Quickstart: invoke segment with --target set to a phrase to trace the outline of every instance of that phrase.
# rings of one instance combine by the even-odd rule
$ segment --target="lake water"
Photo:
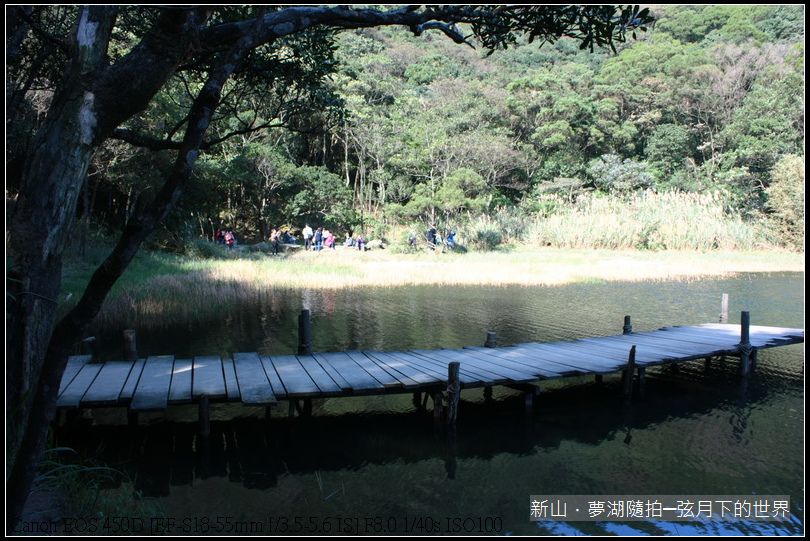
[[[804,531],[804,345],[796,345],[760,351],[755,373],[745,381],[737,376],[737,358],[647,370],[647,393],[628,404],[622,398],[618,374],[597,385],[591,377],[541,382],[542,394],[531,415],[525,414],[520,393],[497,387],[490,400],[480,390],[464,390],[455,434],[433,426],[430,400],[423,411],[410,395],[314,400],[312,418],[289,418],[286,401],[271,411],[237,405],[214,405],[210,439],[197,438],[196,406],[176,406],[164,414],[143,415],[138,428],[125,427],[119,411],[97,411],[95,426],[59,432],[59,444],[96,453],[110,465],[129,472],[142,494],[161,498],[167,516],[177,520],[173,534],[214,533],[219,519],[221,533],[472,535],[801,535]],[[296,353],[298,315],[303,307],[311,311],[313,350],[320,352],[354,349],[403,350],[483,345],[488,330],[496,332],[499,346],[621,333],[624,315],[631,315],[634,331],[650,331],[666,326],[718,322],[723,292],[730,295],[730,323],[739,323],[741,310],[749,310],[754,325],[804,328],[804,275],[800,273],[742,275],[734,278],[630,283],[594,283],[549,287],[458,287],[430,286],[352,290],[282,291],[223,315],[219,321],[138,329],[139,355],[224,355],[245,351],[273,354]],[[780,522],[530,522],[530,495],[626,495],[628,500],[650,495],[789,495],[791,519]],[[120,352],[118,332],[102,340],[106,358]]]

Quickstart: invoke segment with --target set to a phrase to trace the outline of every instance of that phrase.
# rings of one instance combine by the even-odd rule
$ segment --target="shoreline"
[[[309,287],[320,287],[312,281],[318,276],[329,276],[323,287],[435,285],[520,285],[529,286],[601,281],[628,281],[685,279],[726,276],[743,273],[804,272],[804,258],[802,254],[770,252],[656,252],[519,248],[512,251],[461,254],[443,253],[392,254],[382,250],[363,252],[334,250],[317,253],[300,251],[275,262],[273,285],[280,286],[289,281],[309,283]]]
[[[141,260],[130,279],[109,296],[95,321],[96,325],[117,327],[134,324],[142,318],[167,317],[179,318],[208,317],[235,304],[249,301],[275,290],[379,288],[419,286],[496,287],[548,287],[579,283],[628,282],[707,279],[752,273],[804,272],[803,254],[764,252],[748,253],[641,252],[633,251],[552,249],[519,247],[510,251],[454,253],[394,253],[383,248],[366,252],[339,249],[320,252],[295,251],[276,256],[254,252],[244,257],[199,260],[155,254],[156,259]]]

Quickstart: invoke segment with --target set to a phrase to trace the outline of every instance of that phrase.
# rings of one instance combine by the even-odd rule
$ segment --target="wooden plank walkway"
[[[205,356],[178,360],[170,355],[151,356],[144,360],[91,363],[89,356],[71,357],[62,381],[57,407],[64,410],[92,407],[127,406],[131,412],[162,411],[170,405],[219,401],[241,402],[247,405],[271,406],[282,400],[294,401],[314,398],[408,392],[438,393],[447,390],[449,363],[460,363],[459,381],[462,388],[490,387],[497,385],[519,386],[544,380],[585,375],[599,376],[627,370],[630,349],[635,345],[634,366],[640,371],[647,367],[724,355],[741,356],[741,326],[729,324],[705,324],[696,326],[667,327],[651,332],[630,332],[626,334],[549,343],[529,343],[500,348],[472,347],[458,349],[395,351],[353,351],[299,355],[260,356],[256,353],[235,353],[233,359]],[[804,342],[804,329],[749,326],[749,342],[756,350]]]

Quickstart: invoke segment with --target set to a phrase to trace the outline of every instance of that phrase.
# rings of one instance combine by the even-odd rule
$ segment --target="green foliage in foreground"
[[[125,529],[119,518],[126,517],[130,521],[141,521],[148,525],[151,518],[166,515],[158,500],[145,498],[136,490],[127,475],[115,469],[79,458],[73,449],[58,447],[46,451],[46,457],[34,482],[33,494],[47,492],[54,495],[51,500],[60,508],[51,510],[55,517],[54,524],[61,528],[64,517],[82,517],[85,521],[95,519],[96,531],[97,535],[125,534],[132,529],[132,522],[128,523]],[[59,532],[40,532],[54,534]],[[115,522],[113,517],[120,520]]]

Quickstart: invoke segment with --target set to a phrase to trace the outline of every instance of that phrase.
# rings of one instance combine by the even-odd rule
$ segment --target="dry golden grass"
[[[272,277],[273,284],[294,286],[305,284],[309,287],[397,286],[413,284],[480,285],[550,285],[586,281],[629,281],[704,276],[720,276],[743,272],[804,271],[804,260],[801,254],[777,253],[742,253],[652,252],[592,250],[523,249],[509,252],[453,254],[447,253],[391,254],[383,250],[362,253],[354,250],[341,250],[318,252],[302,252],[291,255],[276,270]],[[246,269],[240,268],[235,272],[244,277]]]
[[[258,295],[277,289],[313,288],[394,287],[425,284],[470,286],[531,285],[556,285],[575,282],[689,279],[702,276],[724,276],[745,272],[804,271],[804,257],[800,254],[765,252],[658,252],[517,248],[512,251],[461,254],[430,252],[395,254],[387,250],[360,252],[350,249],[325,250],[321,252],[289,252],[280,257],[256,257],[188,263],[184,272],[161,273],[123,287],[108,299],[98,318],[100,324],[115,327],[152,324],[157,321],[190,320],[209,317],[236,304],[253,300]]]

